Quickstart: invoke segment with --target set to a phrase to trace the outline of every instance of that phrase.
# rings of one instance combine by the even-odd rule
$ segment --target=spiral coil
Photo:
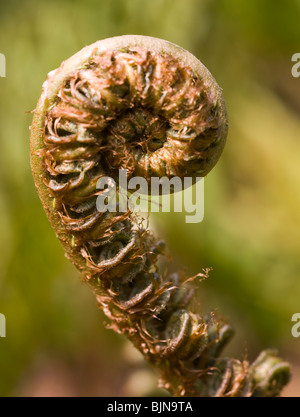
[[[160,271],[156,261],[164,252],[164,244],[138,222],[131,212],[98,211],[96,201],[98,194],[97,181],[106,175],[116,179],[120,169],[126,169],[128,180],[134,176],[143,176],[149,183],[152,177],[204,177],[217,162],[225,143],[227,132],[226,112],[220,89],[206,69],[185,51],[166,42],[144,37],[123,37],[92,45],[51,74],[45,84],[32,127],[32,166],[38,190],[49,217],[72,262],[82,271],[84,278],[94,291],[99,305],[110,320],[113,329],[128,336],[149,361],[159,367],[161,372],[161,385],[178,395],[244,396],[266,391],[272,384],[271,394],[276,395],[288,377],[287,365],[278,361],[274,353],[267,354],[267,359],[273,358],[275,364],[267,379],[254,379],[259,365],[251,366],[245,361],[217,358],[232,335],[232,328],[220,318],[212,314],[204,317],[191,311],[189,305],[194,292],[193,284],[179,273],[168,274]]]

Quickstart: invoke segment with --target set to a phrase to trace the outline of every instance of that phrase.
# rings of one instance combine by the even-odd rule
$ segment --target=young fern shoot
[[[262,352],[253,364],[229,358],[220,358],[220,353],[232,335],[232,329],[223,319],[211,313],[204,317],[190,309],[190,302],[194,293],[193,283],[180,273],[168,274],[157,266],[158,258],[164,257],[164,244],[139,222],[130,210],[113,212],[97,209],[97,182],[104,177],[110,177],[117,181],[120,168],[126,170],[128,182],[134,176],[143,176],[150,186],[151,177],[203,177],[214,167],[224,148],[228,127],[226,110],[221,90],[208,70],[193,55],[179,47],[166,41],[149,37],[132,35],[112,38],[97,42],[83,49],[49,74],[36,108],[31,129],[31,166],[37,190],[47,215],[68,257],[80,271],[83,279],[94,291],[99,306],[111,321],[111,326],[116,332],[125,334],[160,373],[160,385],[176,396],[277,396],[289,378],[289,365],[280,360],[272,349]]]

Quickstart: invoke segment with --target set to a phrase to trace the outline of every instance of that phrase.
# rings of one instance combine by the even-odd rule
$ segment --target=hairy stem
[[[49,74],[35,112],[31,132],[31,164],[37,190],[48,217],[69,258],[82,273],[82,278],[94,291],[99,306],[110,320],[112,329],[126,335],[160,373],[160,385],[176,396],[276,396],[289,379],[289,367],[270,350],[262,352],[254,363],[228,358],[220,358],[221,351],[232,336],[233,330],[223,319],[211,313],[203,317],[189,305],[195,291],[193,282],[181,273],[168,273],[165,268],[159,268],[157,259],[165,257],[164,243],[154,236],[130,210],[123,212],[118,205],[116,212],[97,210],[98,181],[108,176],[116,181],[120,169],[126,170],[128,180],[135,176],[142,176],[150,183],[152,177],[203,177],[213,168],[222,153],[227,135],[227,114],[221,91],[211,74],[196,58],[180,47],[158,39],[141,36],[123,36],[100,41],[83,49]]]

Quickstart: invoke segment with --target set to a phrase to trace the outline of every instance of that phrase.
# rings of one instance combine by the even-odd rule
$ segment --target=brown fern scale
[[[254,364],[229,358],[219,359],[219,355],[232,334],[232,329],[220,318],[212,314],[204,317],[190,310],[189,303],[193,295],[193,285],[183,274],[160,271],[157,265],[158,258],[164,254],[164,244],[140,224],[139,219],[130,212],[99,212],[96,207],[97,181],[105,175],[117,180],[119,169],[127,169],[128,177],[143,176],[149,183],[152,176],[204,177],[216,163],[223,149],[227,132],[226,110],[220,91],[210,76],[209,83],[202,72],[162,48],[143,47],[140,41],[107,48],[90,48],[80,65],[66,69],[66,63],[48,78],[32,128],[32,164],[38,190],[50,220],[65,248],[68,256],[82,272],[84,278],[95,292],[99,305],[110,320],[113,329],[128,336],[149,361],[159,368],[161,375],[160,384],[175,395],[230,396],[277,395],[288,378],[288,365],[279,360],[273,351],[264,351]]]

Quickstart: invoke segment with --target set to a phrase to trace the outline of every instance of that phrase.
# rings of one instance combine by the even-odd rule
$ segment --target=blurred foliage
[[[56,1],[14,0],[0,5],[0,52],[6,55],[7,78],[0,78],[0,231],[0,312],[7,316],[7,337],[0,340],[0,395],[35,395],[36,391],[27,387],[40,369],[59,369],[53,381],[59,380],[62,368],[67,367],[68,376],[61,392],[66,395],[126,395],[125,380],[135,366],[121,354],[123,339],[106,330],[102,324],[104,317],[96,308],[94,298],[87,287],[80,284],[78,273],[66,259],[45,216],[35,191],[29,164],[29,128],[34,108],[47,73],[84,46],[103,38],[125,34],[142,34],[163,38],[180,45],[195,54],[209,69],[223,88],[229,114],[230,128],[227,146],[221,160],[205,181],[205,216],[202,224],[185,224],[182,214],[160,214],[154,218],[157,232],[165,238],[176,263],[180,266],[187,265],[187,272],[193,275],[208,265],[213,267],[210,278],[199,286],[200,309],[216,309],[229,318],[238,330],[233,352],[241,357],[245,351],[245,342],[252,360],[262,347],[275,344],[291,354],[299,351],[299,341],[291,337],[291,315],[300,310],[299,250],[300,244],[300,171],[299,167],[300,145],[300,80],[291,76],[291,55],[299,51],[300,39],[299,23],[300,5],[299,0],[287,0],[283,3],[269,0],[254,0],[246,2],[235,0],[65,0]],[[70,380],[77,386],[68,391],[66,386]],[[45,370],[45,379],[49,382],[51,378]]]

